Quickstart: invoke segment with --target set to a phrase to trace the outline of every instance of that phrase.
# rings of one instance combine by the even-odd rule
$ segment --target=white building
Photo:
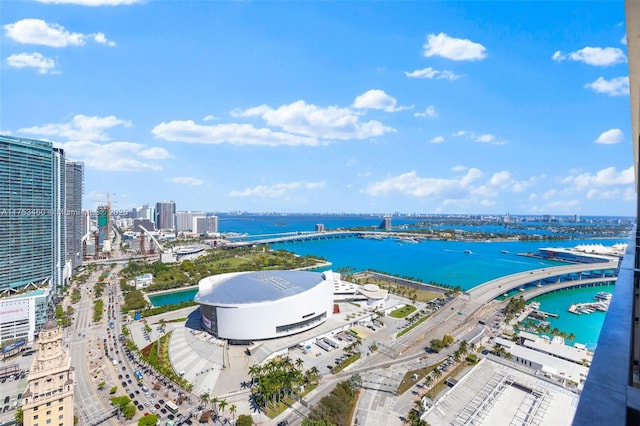
[[[4,345],[8,341],[20,339],[25,339],[29,342],[32,342],[37,334],[44,326],[48,320],[48,312],[50,292],[49,288],[45,288],[32,291],[24,294],[0,299],[0,345]]]
[[[202,279],[199,284],[199,290],[194,300],[200,304],[202,327],[217,337],[235,342],[245,342],[282,337],[308,330],[321,324],[333,314],[333,274],[331,270],[323,273],[291,270],[244,272],[216,275]]]
[[[201,235],[205,234],[207,232],[206,223],[206,217],[202,216],[193,217],[192,231],[196,234]]]
[[[135,287],[136,289],[140,289],[148,287],[153,283],[153,276],[151,273],[148,273],[135,277]]]
[[[206,217],[206,232],[210,234],[216,234],[219,232],[218,229],[218,217],[214,215],[213,215]]]

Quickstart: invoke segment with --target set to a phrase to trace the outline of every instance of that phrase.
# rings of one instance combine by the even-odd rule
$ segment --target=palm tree
[[[232,420],[233,418],[232,424],[235,424],[235,415],[237,407],[235,407],[237,406],[232,404],[231,406],[230,404],[229,410],[232,415]]]
[[[206,409],[206,406],[210,400],[210,394],[208,392],[201,394],[201,399],[203,402]]]
[[[440,381],[438,379],[442,376],[442,372],[438,368],[434,368],[433,373],[434,377],[436,380],[436,382]]]
[[[296,367],[300,369],[304,364],[304,362],[301,358],[297,358],[295,362]]]
[[[218,406],[221,412],[224,413],[224,411],[228,404],[226,401],[226,400],[223,399],[219,401]]]
[[[211,401],[213,410],[217,412],[218,408],[218,405],[220,401],[215,395],[213,398],[210,398],[210,403]]]

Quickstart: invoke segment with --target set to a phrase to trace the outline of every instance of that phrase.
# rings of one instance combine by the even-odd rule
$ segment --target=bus
[[[138,370],[137,369],[134,373],[134,374],[136,378],[139,382],[143,380],[143,376],[141,372]]]
[[[174,414],[177,413],[178,409],[178,406],[172,401],[170,400],[166,402],[165,406],[167,410]]]

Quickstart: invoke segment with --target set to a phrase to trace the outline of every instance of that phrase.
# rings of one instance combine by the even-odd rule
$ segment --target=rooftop
[[[275,271],[267,271],[232,273],[207,277],[200,281],[199,290],[194,299],[197,303],[218,304],[238,304],[267,302],[293,296],[304,292],[316,286],[325,280],[325,273],[288,270],[277,270]]]

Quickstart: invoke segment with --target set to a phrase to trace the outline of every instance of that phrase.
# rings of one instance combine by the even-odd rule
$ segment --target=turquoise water
[[[583,343],[589,348],[593,348],[596,346],[602,325],[606,316],[605,312],[596,311],[590,314],[584,314],[578,315],[568,312],[568,308],[572,304],[578,303],[593,302],[595,294],[602,291],[613,293],[616,287],[612,285],[593,287],[575,289],[546,294],[532,299],[541,303],[540,310],[547,312],[558,314],[559,318],[547,318],[552,328],[557,328],[567,333],[571,333],[575,334],[576,338],[573,342]]]
[[[417,243],[409,243],[390,238],[380,240],[348,238],[276,244],[273,248],[291,251],[301,255],[321,256],[332,263],[330,269],[351,268],[355,271],[371,269],[412,278],[469,289],[490,280],[503,276],[537,268],[562,265],[560,263],[516,255],[522,253],[536,252],[541,247],[573,247],[579,244],[602,244],[606,246],[627,241],[623,238],[616,240],[586,240],[511,242],[482,242],[428,241]],[[220,215],[220,232],[246,233],[253,235],[308,231],[313,231],[316,223],[323,223],[326,229],[336,229],[350,227],[368,227],[373,229],[380,224],[383,217],[306,215],[275,215],[271,216],[253,215],[230,216]],[[550,321],[552,326],[577,336],[576,341],[593,347],[596,343],[605,314],[598,312],[588,315],[573,315],[566,311],[571,303],[590,301],[598,291],[614,291],[596,287],[572,290],[541,296],[542,310],[560,313],[560,318]],[[192,300],[198,289],[192,289],[150,297],[151,302],[156,306]],[[501,225],[486,225],[478,230],[491,232],[506,232]],[[403,224],[409,227],[417,220],[404,218],[399,220],[393,218],[394,226]]]
[[[181,302],[192,301],[197,293],[197,288],[186,290],[180,290],[176,291],[153,296],[149,296],[149,299],[154,306],[155,307],[163,306],[169,304],[177,304]]]

